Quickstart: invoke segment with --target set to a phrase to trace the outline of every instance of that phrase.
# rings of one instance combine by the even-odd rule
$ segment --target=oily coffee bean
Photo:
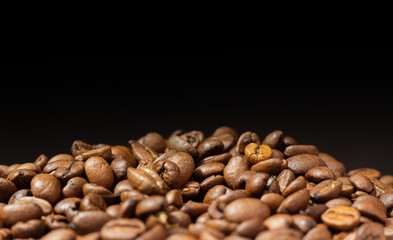
[[[0,165],[0,239],[138,239],[182,239],[221,240],[281,239],[330,240],[393,239],[393,175],[382,175],[379,170],[372,168],[358,168],[348,172],[343,163],[327,153],[321,152],[316,145],[299,143],[292,137],[284,134],[282,130],[275,130],[262,137],[249,130],[240,134],[228,126],[220,126],[210,136],[199,130],[177,130],[166,137],[157,132],[149,132],[136,139],[131,139],[124,145],[90,144],[78,139],[73,142],[69,153],[58,153],[49,158],[43,153],[31,162]]]

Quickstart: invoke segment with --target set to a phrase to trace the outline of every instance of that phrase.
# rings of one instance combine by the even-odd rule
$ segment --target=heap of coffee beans
[[[221,126],[208,136],[201,131],[190,131],[176,130],[166,138],[156,132],[151,132],[137,139],[130,140],[126,145],[90,144],[80,140],[73,141],[69,153],[62,153],[48,157],[42,153],[35,161],[7,166],[0,164],[0,239],[97,239],[112,240],[131,239],[208,240],[212,239],[239,240],[276,240],[293,239],[316,240],[343,239],[362,240],[393,239],[393,175],[382,175],[377,169],[364,168],[348,171],[343,164],[330,155],[319,150],[316,146],[300,144],[293,138],[284,134],[282,130],[276,130],[263,137],[250,130],[239,135],[232,127]]]

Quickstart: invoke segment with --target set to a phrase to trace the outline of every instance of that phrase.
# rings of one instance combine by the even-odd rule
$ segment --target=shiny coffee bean
[[[339,230],[346,231],[353,229],[359,224],[360,220],[360,213],[356,208],[343,206],[338,206],[330,208],[323,213],[321,217],[322,221],[331,228]]]
[[[308,190],[306,189],[302,189],[288,196],[280,205],[277,210],[278,213],[289,213],[293,214],[298,212],[299,210],[304,209],[306,208],[310,199],[310,194]]]
[[[232,222],[241,222],[253,218],[259,218],[263,219],[267,218],[271,214],[269,206],[257,199],[253,198],[242,198],[233,201],[227,205],[224,211],[224,216],[225,214],[226,219]]]
[[[90,183],[94,183],[107,188],[109,189],[113,186],[114,182],[114,175],[112,169],[105,159],[101,157],[97,156],[93,156],[93,157],[88,158],[85,163],[85,170],[87,178],[88,179]]]
[[[32,219],[40,219],[42,215],[43,217],[43,212],[41,208],[38,204],[30,203],[17,204],[15,203],[16,204],[7,205],[1,208],[0,209],[0,220],[4,225],[5,226],[10,227],[16,223],[21,221],[25,222]]]
[[[51,175],[47,174],[38,174],[32,179],[31,184],[31,191],[34,197],[42,198],[48,201],[52,204],[54,204],[57,202],[61,195],[61,184],[59,180],[55,177]]]

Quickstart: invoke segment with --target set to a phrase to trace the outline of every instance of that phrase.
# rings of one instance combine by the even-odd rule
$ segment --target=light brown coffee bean
[[[113,186],[114,182],[114,177],[112,169],[105,159],[101,157],[97,156],[93,156],[93,157],[88,158],[85,163],[85,169],[86,175],[90,183],[94,183],[105,187],[109,189]]]
[[[362,215],[370,218],[374,220],[378,221],[382,223],[385,223],[387,217],[386,214],[386,209],[382,202],[380,202],[380,200],[376,198],[379,202],[377,202],[373,200],[368,199],[362,200],[356,200],[352,205],[352,207],[356,208]]]
[[[6,179],[14,183],[18,188],[19,189],[26,189],[30,188],[30,185],[32,178],[38,174],[32,170],[26,169],[15,169],[9,173]]]
[[[260,200],[268,205],[271,210],[271,213],[275,213],[278,208],[284,200],[284,197],[279,194],[275,193],[266,193],[265,195],[264,193],[260,199]]]
[[[355,169],[348,172],[348,175],[349,177],[355,174],[361,174],[365,175],[370,178],[374,178],[379,179],[381,176],[381,174],[379,170],[372,168],[358,168],[360,169]]]
[[[85,161],[90,158],[93,157],[99,157],[105,159],[105,161],[108,161],[112,159],[112,156],[111,147],[107,145],[103,145],[92,149],[82,153],[79,155],[75,156],[75,160],[78,161]]]
[[[235,148],[235,154],[243,154],[247,145],[248,145],[251,143],[255,143],[258,145],[262,144],[261,143],[261,141],[258,135],[257,134],[250,131],[247,131],[245,132],[239,136],[239,138]]]
[[[264,225],[265,227],[270,230],[283,229],[292,227],[293,223],[294,223],[293,220],[292,215],[283,213],[279,213],[271,216],[266,219],[265,218]]]
[[[316,221],[311,217],[306,215],[298,214],[296,214],[292,216],[294,227],[304,233],[308,232],[309,230],[317,225]]]
[[[302,189],[306,188],[307,184],[307,183],[306,179],[302,176],[299,176],[294,180],[289,183],[289,184],[282,193],[283,196],[286,197],[293,193]]]
[[[241,186],[242,182],[240,178],[241,174],[248,170],[249,166],[249,162],[248,161],[244,156],[240,155],[235,155],[230,159],[228,163],[225,167],[223,172],[226,183],[229,187],[235,189]]]
[[[79,177],[77,177],[69,179],[66,184],[63,188],[62,191],[62,197],[64,198],[79,197],[79,198],[83,197],[83,186],[87,183],[86,179]]]
[[[17,204],[15,203],[16,204],[7,205],[1,208],[0,209],[0,220],[6,227],[10,227],[16,223],[21,221],[25,222],[31,219],[40,219],[42,215],[43,217],[43,212],[40,206],[36,204],[32,203]]]
[[[259,174],[257,175],[255,175],[248,179],[245,188],[246,195],[249,197],[255,197],[259,198],[261,195],[266,185],[267,177],[267,175]]]
[[[147,146],[151,148],[158,153],[162,153],[164,152],[166,147],[167,147],[166,141],[162,136],[162,135],[156,132],[149,132],[138,140],[139,143],[143,145]]]
[[[137,169],[130,167],[127,170],[127,177],[130,182],[131,186],[135,189],[141,191],[142,193],[150,195],[155,194],[159,194],[161,195],[166,193],[169,189],[169,188],[163,181],[156,172],[153,172],[152,170],[144,168]]]
[[[265,144],[259,145],[257,144],[252,142],[245,147],[244,152],[245,156],[251,164],[255,164],[266,160],[271,158],[272,154],[272,149],[267,145],[263,145]]]
[[[33,203],[38,205],[41,207],[44,216],[53,213],[53,208],[50,202],[44,199],[30,196],[26,196],[15,200],[14,203],[19,204]]]
[[[160,211],[165,209],[166,208],[168,204],[166,201],[164,196],[154,195],[156,196],[151,196],[140,201],[136,206],[135,213],[137,217],[143,218],[149,215]]]
[[[351,199],[350,201],[348,198],[342,197],[337,197],[339,198],[335,198],[328,201],[324,203],[328,208],[334,207],[337,206],[348,206],[348,207],[352,205]]]
[[[61,195],[61,184],[59,180],[55,177],[51,175],[47,174],[38,174],[32,179],[31,184],[31,191],[34,197],[42,198],[46,200],[52,204],[55,204],[59,199]]]
[[[109,215],[102,211],[83,211],[85,212],[81,212],[72,218],[72,220],[70,224],[71,229],[75,230],[77,234],[82,235],[98,231],[105,225],[105,223],[111,220],[111,218]]]
[[[215,175],[222,175],[225,167],[225,165],[221,163],[215,162],[209,162],[211,163],[206,163],[195,168],[193,175],[193,177],[199,180],[202,180],[210,176]]]
[[[327,227],[320,227],[318,224],[317,226],[311,229],[304,235],[303,240],[331,240],[332,238],[332,234]]]
[[[384,230],[384,226],[382,224],[374,222],[368,222],[370,223],[365,223],[360,226],[357,230],[356,233],[358,237],[359,240],[366,240],[370,239],[381,240],[385,240]]]
[[[105,211],[105,210],[107,207],[107,205],[103,197],[95,193],[90,193],[86,195],[85,195],[81,201],[80,206],[80,210],[83,211],[90,211],[95,210],[99,211],[100,210]]]
[[[322,221],[331,228],[343,231],[348,231],[355,228],[358,225],[360,221],[360,213],[356,208],[343,206],[338,206],[330,208],[323,213],[321,217]]]
[[[256,236],[255,240],[301,240],[303,234],[298,230],[290,228],[285,228],[287,229],[279,229],[263,231]]]
[[[285,160],[283,160],[276,158],[272,158],[270,159],[264,160],[259,162],[251,167],[251,171],[260,172],[264,172],[273,175],[275,175],[279,173],[283,170],[288,167],[288,161],[284,159]]]
[[[224,212],[226,219],[232,222],[241,222],[253,218],[257,217],[263,219],[267,218],[270,214],[270,209],[268,205],[255,198],[242,198],[233,201],[226,206]]]

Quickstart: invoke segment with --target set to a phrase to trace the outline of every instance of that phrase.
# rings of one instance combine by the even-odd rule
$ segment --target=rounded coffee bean
[[[251,171],[260,172],[264,172],[273,175],[275,175],[279,173],[284,169],[287,168],[288,164],[287,160],[284,159],[284,160],[276,158],[272,158],[270,159],[264,160],[257,163],[251,167]]]
[[[308,181],[316,182],[317,183],[326,180],[331,179],[335,179],[335,175],[333,172],[333,171],[326,167],[316,167],[311,169],[306,172],[305,177]]]
[[[103,197],[95,193],[90,193],[86,195],[85,195],[82,200],[80,204],[80,210],[83,211],[101,210],[104,211],[107,207],[107,205]]]
[[[319,151],[319,150],[316,146],[312,145],[291,145],[287,147],[286,147],[283,153],[284,153],[285,156],[289,157],[301,154],[307,154],[318,155]]]
[[[75,231],[71,229],[64,228],[60,228],[49,232],[40,239],[43,240],[50,240],[54,239],[61,240],[75,240],[75,239],[77,235]]]
[[[194,160],[191,155],[185,152],[174,152],[167,157],[166,161],[169,161],[175,163],[178,167],[180,171],[180,180],[179,184],[180,186],[186,183],[191,177],[193,173],[195,168],[195,164]]]
[[[7,205],[1,208],[0,209],[0,221],[6,226],[10,227],[16,223],[21,221],[25,222],[31,219],[40,219],[42,215],[43,217],[43,212],[40,206],[36,204],[32,203],[17,204],[15,203],[16,204]]]
[[[242,198],[235,200],[230,203],[225,207],[224,214],[227,220],[234,222],[242,222],[249,219],[258,217],[259,218],[264,219],[271,215],[270,209],[268,205],[262,202],[258,199],[252,198]]]
[[[298,230],[290,228],[286,228],[284,229],[279,229],[263,231],[256,236],[255,240],[301,240],[303,233]]]
[[[370,223],[365,223],[360,226],[357,230],[356,232],[359,240],[367,240],[372,239],[381,240],[385,239],[384,230],[384,225],[374,222],[368,222]]]
[[[113,186],[114,182],[114,178],[112,169],[105,159],[101,157],[95,156],[96,157],[91,157],[85,161],[85,169],[86,175],[90,183],[94,183],[105,187],[109,189]]]
[[[319,225],[317,225],[317,226],[311,229],[304,235],[303,240],[317,240],[315,239],[322,240],[331,240],[332,238],[332,234],[327,227],[323,227]],[[324,224],[323,226],[325,226]]]
[[[344,206],[338,206],[330,208],[323,213],[321,217],[322,221],[331,228],[343,231],[348,231],[355,228],[359,223],[360,221],[360,213],[356,208]]]
[[[299,230],[304,233],[308,232],[311,228],[315,227],[317,223],[316,222],[312,217],[306,215],[300,214],[296,214],[292,216],[292,217],[295,228]]]
[[[255,238],[260,232],[264,230],[265,227],[264,226],[262,219],[256,218],[252,218],[247,220],[242,222],[243,223],[238,224],[234,232],[238,235],[249,238]]]
[[[63,187],[62,192],[62,197],[64,198],[79,197],[79,198],[83,197],[83,186],[87,183],[86,179],[79,177],[74,177],[67,181],[66,185]]]
[[[282,135],[283,135],[283,131],[279,130],[275,130],[267,135],[266,136],[261,143],[267,145],[272,148],[277,148],[278,146],[279,141]]]
[[[19,222],[12,226],[11,231],[14,238],[39,238],[45,234],[46,230],[46,226],[44,220],[33,219],[31,220],[26,221],[28,222]]]
[[[325,163],[328,168],[334,172],[338,172],[339,174],[344,175],[346,172],[346,168],[343,163],[342,163],[337,160],[332,156],[326,153],[322,153],[321,151],[318,155]]]
[[[61,184],[59,180],[55,177],[51,175],[47,174],[38,174],[32,179],[31,184],[31,191],[34,197],[42,198],[48,201],[52,204],[54,204],[57,202],[61,195]]]
[[[357,209],[363,215],[372,219],[380,222],[385,223],[387,217],[386,214],[386,209],[383,203],[379,203],[373,200],[366,199],[364,200],[356,200],[352,205],[352,207]],[[380,201],[379,199],[376,200]]]
[[[153,149],[154,150],[158,153],[160,153],[164,152],[166,147],[167,147],[166,141],[162,136],[162,135],[156,132],[149,132],[144,136],[139,139],[138,138],[138,142]]]
[[[90,233],[98,231],[103,227],[105,223],[111,220],[111,218],[109,215],[102,211],[84,211],[86,212],[81,212],[74,217],[73,217],[71,222],[70,227],[74,230],[80,235],[84,235]]]
[[[105,224],[100,231],[100,239],[107,240],[131,240],[135,239],[144,232],[145,232],[146,228],[144,222],[138,219],[134,218],[130,219],[126,218],[118,218],[120,219],[115,219],[111,220],[106,223]]]
[[[247,159],[244,156],[240,155],[236,155],[231,158],[226,166],[225,165],[224,171],[224,175],[223,175],[228,186],[229,187],[234,189],[240,187],[241,183],[240,175],[249,169],[249,163]]]
[[[352,204],[351,200],[347,199],[349,198],[341,197],[337,197],[339,198],[335,198],[328,201],[324,203],[328,208],[334,207],[337,206],[351,206]]]
[[[286,197],[293,193],[302,189],[306,188],[307,184],[307,183],[306,179],[302,176],[299,176],[291,182],[290,182],[288,186],[286,186],[286,187],[282,193],[282,196]]]
[[[18,189],[16,185],[12,182],[4,178],[0,178],[0,202],[7,203],[10,198]]]
[[[359,174],[354,174],[350,176],[350,181],[357,190],[363,191],[369,193],[373,191],[374,190],[374,186],[370,179],[365,175],[358,173]]]
[[[278,213],[289,213],[293,214],[297,212],[302,209],[306,208],[310,199],[310,194],[308,190],[307,189],[303,189],[289,195],[283,202],[282,202],[277,210]]]
[[[262,144],[261,143],[261,141],[258,135],[257,134],[250,131],[247,131],[240,135],[240,136],[236,145],[235,149],[235,153],[238,154],[243,154],[245,151],[246,146],[251,143],[255,143],[258,145]]]
[[[310,195],[313,200],[319,202],[325,202],[331,199],[338,197],[340,193],[342,186],[343,185],[341,181],[333,180],[325,180],[310,189]]]
[[[30,185],[31,181],[36,174],[37,176],[37,173],[32,170],[26,169],[15,169],[9,173],[6,179],[14,183],[18,188],[19,189],[25,189],[30,188]]]
[[[167,204],[168,204],[166,201],[164,196],[160,196],[156,195],[157,196],[151,196],[147,198],[144,199],[137,204],[135,211],[136,216],[142,218],[147,216],[150,214],[158,212],[166,208]]]
[[[351,176],[355,174],[362,174],[370,178],[374,178],[379,179],[381,176],[381,172],[376,169],[372,168],[358,168],[360,169],[355,169],[348,172],[348,176]]]
[[[26,196],[15,200],[14,203],[21,204],[32,203],[36,204],[40,206],[43,212],[43,215],[48,215],[52,213],[53,213],[53,208],[50,202],[44,199],[30,196]]]
[[[245,147],[244,152],[245,155],[248,160],[251,164],[255,164],[266,160],[271,158],[272,154],[272,149],[267,145],[263,145],[265,144],[259,145],[257,144],[252,142]]]
[[[279,213],[271,216],[266,219],[265,218],[264,225],[265,227],[270,230],[281,229],[288,228],[292,227],[293,223],[293,220],[292,215],[283,213]]]
[[[246,184],[245,189],[247,196],[252,197],[260,197],[266,185],[266,176],[261,174],[257,174],[259,175],[255,175],[248,179],[248,180]]]
[[[260,199],[260,200],[268,205],[271,210],[272,213],[275,213],[278,208],[284,200],[284,197],[279,194],[275,193],[266,193],[265,195],[264,193]]]
[[[312,168],[317,167],[325,167],[326,165],[321,158],[315,155],[311,154],[300,154],[287,158],[288,164],[288,168],[292,170],[296,175],[300,174],[304,174],[309,170]]]

